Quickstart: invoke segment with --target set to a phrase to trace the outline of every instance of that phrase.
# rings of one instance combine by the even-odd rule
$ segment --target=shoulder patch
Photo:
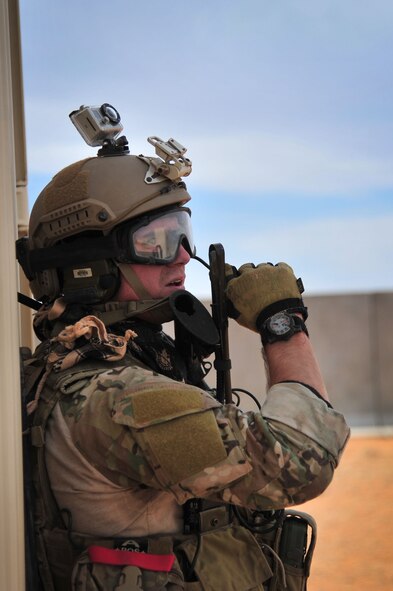
[[[126,390],[117,401],[112,419],[120,424],[127,425],[134,430],[134,436],[152,466],[157,477],[164,487],[169,487],[199,472],[208,466],[212,466],[224,460],[227,455],[212,408],[221,406],[213,398],[196,387],[169,380],[157,380],[156,384],[145,382],[133,388],[132,392]]]

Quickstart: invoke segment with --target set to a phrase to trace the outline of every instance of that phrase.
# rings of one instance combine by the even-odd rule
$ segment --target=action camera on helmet
[[[120,134],[123,129],[120,116],[117,110],[111,104],[105,103],[99,107],[97,106],[86,106],[82,105],[79,109],[71,112],[69,116],[72,122],[88,145],[93,147],[103,145],[105,141],[113,141]]]

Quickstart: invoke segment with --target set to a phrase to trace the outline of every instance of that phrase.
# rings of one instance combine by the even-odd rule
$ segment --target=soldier
[[[161,142],[160,149],[173,150],[170,158],[129,155],[120,149],[75,163],[60,171],[39,195],[31,213],[28,240],[20,244],[18,257],[27,275],[35,298],[43,303],[34,320],[35,331],[42,342],[28,364],[34,398],[29,402],[36,488],[35,523],[40,574],[45,591],[76,589],[183,589],[226,590],[267,589],[272,576],[272,562],[254,534],[240,520],[241,514],[270,514],[320,495],[330,482],[349,434],[343,416],[331,407],[308,334],[300,284],[288,264],[243,265],[238,271],[228,266],[227,296],[237,322],[261,335],[270,388],[261,412],[243,412],[233,404],[220,404],[203,379],[203,371],[193,372],[186,354],[162,330],[162,324],[173,319],[172,295],[184,291],[186,265],[195,254],[186,186],[182,179],[192,168],[176,142]]]

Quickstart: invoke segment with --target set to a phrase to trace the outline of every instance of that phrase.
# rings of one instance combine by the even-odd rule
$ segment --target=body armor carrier
[[[66,510],[60,511],[52,492],[45,464],[45,429],[52,412],[62,395],[57,383],[67,375],[78,374],[78,378],[87,381],[115,363],[92,359],[58,374],[49,374],[40,397],[41,401],[33,416],[33,423],[24,427],[25,438],[30,437],[30,458],[24,462],[30,467],[34,486],[34,499],[29,497],[29,503],[34,504],[34,515],[31,519],[36,535],[30,541],[35,547],[39,576],[34,577],[34,560],[28,564],[33,585],[28,591],[76,591],[80,589],[111,591],[157,590],[228,591],[258,590],[263,591],[305,591],[315,539],[315,524],[309,515],[283,510],[276,515],[250,514],[227,505],[215,503],[202,499],[193,499],[184,504],[184,532],[178,535],[162,536],[133,540],[113,538],[100,539],[73,531],[71,512]],[[177,381],[184,381],[208,389],[202,378],[206,372],[195,359],[191,362],[182,356],[174,341],[162,332],[161,328],[136,319],[117,323],[109,328],[120,335],[131,327],[139,336],[128,343],[128,348],[134,364],[139,362]],[[45,342],[34,356],[24,361],[24,405],[28,402],[44,370]],[[306,538],[310,528],[312,533],[311,541]],[[118,549],[122,549],[120,562]]]

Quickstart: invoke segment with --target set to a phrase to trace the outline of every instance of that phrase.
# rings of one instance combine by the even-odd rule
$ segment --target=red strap
[[[88,548],[89,557],[91,562],[105,564],[123,566],[123,565],[134,566],[144,569],[154,571],[160,571],[169,572],[173,565],[175,558],[173,554],[160,555],[141,552],[135,552],[123,550],[110,549],[105,547],[97,546],[93,545]]]

